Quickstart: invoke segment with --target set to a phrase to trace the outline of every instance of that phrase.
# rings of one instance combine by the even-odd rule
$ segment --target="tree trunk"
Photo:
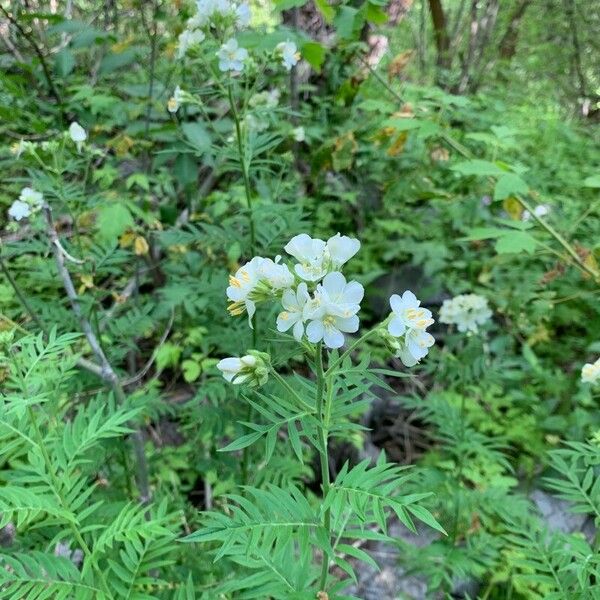
[[[518,36],[521,22],[527,9],[531,5],[531,0],[520,0],[509,19],[509,23],[499,45],[499,54],[501,58],[510,61],[514,56],[516,51]]]
[[[429,5],[434,32],[437,54],[436,65],[440,68],[445,69],[449,69],[451,65],[451,57],[449,51],[450,45],[450,41],[448,33],[446,17],[442,5],[441,0],[429,0]]]

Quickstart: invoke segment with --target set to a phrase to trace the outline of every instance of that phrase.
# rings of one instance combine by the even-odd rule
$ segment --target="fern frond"
[[[432,494],[421,493],[402,496],[398,493],[410,478],[405,473],[406,468],[393,463],[387,463],[383,452],[381,454],[376,465],[372,467],[368,459],[350,469],[347,462],[332,484],[322,506],[323,511],[330,508],[335,521],[344,522],[344,517],[349,509],[361,525],[373,522],[384,532],[386,531],[386,509],[393,511],[404,525],[412,531],[416,531],[411,515],[442,533],[446,533],[429,512],[417,503]]]
[[[70,560],[40,552],[34,551],[27,554],[16,554],[12,555],[0,554],[0,599],[15,600],[46,600],[52,598],[52,600],[89,600],[100,599],[105,597],[101,590],[95,587],[82,578],[81,574]]]
[[[43,490],[13,486],[0,487],[0,529],[12,521],[19,528],[38,520],[46,515],[69,522],[76,522],[75,516],[70,512],[60,507],[55,498]]]

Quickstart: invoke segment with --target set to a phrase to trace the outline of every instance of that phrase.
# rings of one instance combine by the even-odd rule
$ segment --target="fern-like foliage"
[[[311,568],[311,545],[328,548],[329,544],[320,516],[299,489],[293,486],[285,489],[271,485],[264,489],[245,487],[246,497],[234,494],[229,496],[228,512],[204,512],[201,529],[183,539],[184,542],[216,543],[215,561],[224,557],[253,572],[248,579],[225,585],[226,590],[245,588],[252,598],[267,597],[286,598],[291,593],[299,593],[306,589],[314,578]]]
[[[0,553],[0,599],[13,600],[93,600],[105,597],[103,591],[92,583],[81,578],[81,574],[71,560],[37,551],[9,555]]]
[[[509,522],[506,538],[511,544],[510,562],[517,570],[515,581],[518,587],[530,597],[542,600],[563,600],[567,598],[575,600],[585,600],[597,598],[600,591],[598,580],[600,573],[600,562],[596,554],[585,540],[580,536],[548,531],[538,519],[533,517],[520,522]]]
[[[544,479],[546,486],[562,499],[571,503],[571,512],[589,514],[596,520],[596,526],[600,525],[600,478],[598,474],[598,467],[600,463],[600,448],[587,443],[573,442],[566,442],[565,447],[549,452],[550,465],[560,477],[556,476],[548,477]]]

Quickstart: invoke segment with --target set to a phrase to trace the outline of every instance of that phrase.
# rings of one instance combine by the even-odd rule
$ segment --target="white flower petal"
[[[322,322],[323,321],[315,320],[310,322],[306,328],[306,333],[308,340],[312,343],[317,343],[323,339],[324,331],[324,326]]]

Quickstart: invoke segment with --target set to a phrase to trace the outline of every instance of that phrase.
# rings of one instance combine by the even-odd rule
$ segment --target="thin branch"
[[[90,347],[100,365],[101,378],[111,387],[119,403],[123,404],[126,399],[125,393],[117,375],[107,358],[89,321],[83,313],[77,293],[75,289],[69,272],[65,264],[65,259],[54,223],[50,206],[45,202],[43,209],[47,227],[47,233],[51,242],[57,268],[72,309],[78,320]],[[141,502],[145,505],[151,501],[151,495],[149,485],[148,466],[144,448],[144,440],[139,429],[132,434],[134,450],[137,462],[137,479]]]

